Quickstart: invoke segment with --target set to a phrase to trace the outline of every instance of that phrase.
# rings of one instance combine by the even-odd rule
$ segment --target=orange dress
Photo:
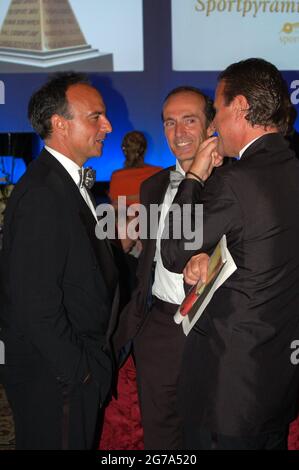
[[[117,202],[117,196],[127,196],[127,205],[139,202],[139,195],[141,183],[162,169],[161,167],[145,164],[141,167],[134,168],[128,168],[117,170],[112,174],[110,184],[110,188],[109,195],[112,202]]]

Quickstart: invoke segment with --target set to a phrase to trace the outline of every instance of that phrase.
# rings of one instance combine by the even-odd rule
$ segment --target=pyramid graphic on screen
[[[88,45],[68,0],[12,0],[3,23],[0,35],[0,61],[47,69],[48,68],[62,69],[61,65],[98,58],[105,56],[108,69],[113,70],[112,54],[102,54],[97,50]]]

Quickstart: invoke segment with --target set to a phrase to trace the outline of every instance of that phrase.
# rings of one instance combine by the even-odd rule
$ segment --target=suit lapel
[[[106,238],[102,240],[103,244],[107,247],[106,248],[110,253],[113,258],[113,253],[112,248],[110,244],[109,239]],[[96,211],[96,201],[91,191],[92,190],[90,190],[86,188],[86,190],[88,193],[90,199]],[[93,216],[93,220],[95,220],[94,218]],[[99,218],[98,219],[99,221]]]
[[[170,167],[159,174],[154,178],[153,187],[149,187],[146,195],[146,201],[144,201],[147,211],[147,222],[149,228],[150,226],[150,204],[162,205],[169,183],[169,179],[170,171],[174,169],[174,167]],[[156,233],[155,236],[151,238],[148,235],[148,238],[144,244],[144,250],[145,264],[148,266],[145,270],[145,272],[151,271],[151,265],[153,262],[155,256],[156,244]],[[158,219],[160,222],[160,211]],[[159,180],[156,178],[159,177]]]
[[[99,265],[101,269],[101,273],[106,283],[110,296],[114,297],[113,296],[114,292],[117,282],[118,277],[116,268],[114,262],[113,254],[110,245],[109,241],[105,239],[97,239],[95,232],[96,222],[94,217],[87,205],[78,191],[80,201],[79,216],[83,225],[84,225],[87,234],[96,256]]]
[[[154,187],[150,188],[146,196],[146,201],[143,201],[148,208],[150,204],[158,204],[158,205],[162,204],[163,200],[164,200],[165,194],[169,184],[169,179],[170,171],[174,169],[176,167],[170,167],[165,170],[159,174],[155,175],[158,178],[154,179],[153,186]]]

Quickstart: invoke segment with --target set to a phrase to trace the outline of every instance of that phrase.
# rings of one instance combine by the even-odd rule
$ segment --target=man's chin
[[[103,143],[98,143],[96,146],[96,155],[97,157],[101,157],[102,156],[103,148]]]
[[[176,158],[178,161],[184,163],[182,162],[190,161],[190,162],[194,160],[194,156],[193,154],[191,155],[186,154],[188,155],[183,154],[185,155],[176,155]]]
[[[194,154],[195,152],[194,145],[187,145],[184,147],[180,147],[182,148],[177,147],[175,148],[176,154],[180,156],[182,158],[187,158]]]
[[[98,158],[102,157],[102,150],[98,151],[100,150],[95,150],[93,154],[88,157],[89,158]]]

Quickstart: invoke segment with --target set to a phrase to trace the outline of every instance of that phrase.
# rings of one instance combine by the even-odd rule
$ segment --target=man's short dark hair
[[[246,118],[253,127],[255,125],[277,127],[279,131],[285,134],[288,130],[290,119],[290,115],[292,106],[290,100],[287,84],[278,70],[274,65],[262,59],[256,58],[252,58],[235,63],[226,68],[218,77],[218,81],[224,80],[224,97],[226,105],[229,105],[236,96],[241,95],[247,99],[249,106],[246,116]]]
[[[196,94],[202,98],[204,99],[205,104],[204,113],[206,117],[206,126],[208,127],[213,120],[215,115],[215,111],[213,103],[213,100],[199,89],[195,87],[186,85],[184,86],[180,86],[173,89],[168,93],[164,100],[163,105],[164,107],[165,102],[172,96],[181,93],[187,92],[191,92]],[[162,120],[163,118],[163,111],[162,113]]]
[[[70,86],[78,84],[84,84],[91,85],[86,75],[84,74],[72,72],[65,72],[63,73],[58,73],[32,95],[28,107],[28,117],[34,130],[39,134],[42,139],[48,138],[52,132],[51,118],[54,114],[58,114],[70,120],[72,116],[68,108],[68,103],[66,93]]]

